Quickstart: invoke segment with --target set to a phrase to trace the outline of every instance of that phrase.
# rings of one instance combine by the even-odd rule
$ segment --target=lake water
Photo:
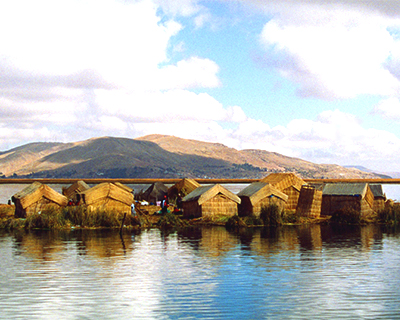
[[[75,230],[62,232],[26,231],[11,232],[0,231],[0,319],[247,319],[400,319],[400,233],[396,230],[373,226],[336,228],[316,225],[312,226],[289,226],[271,229],[247,229],[239,231],[228,231],[223,227],[208,227],[188,229],[167,234],[155,229],[134,233],[125,229],[121,237],[118,231]]]

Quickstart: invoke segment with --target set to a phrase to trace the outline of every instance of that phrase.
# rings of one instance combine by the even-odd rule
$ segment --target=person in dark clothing
[[[165,195],[161,203],[161,210],[162,214],[163,214],[167,213],[168,205],[168,200],[166,195]]]
[[[180,210],[182,210],[182,199],[181,194],[178,194],[177,201],[176,199],[177,208]]]

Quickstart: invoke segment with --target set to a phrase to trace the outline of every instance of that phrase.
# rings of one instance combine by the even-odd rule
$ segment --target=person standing
[[[168,213],[167,212],[168,204],[168,200],[166,195],[165,194],[161,204],[161,207],[162,211],[161,209],[162,214]]]
[[[133,202],[131,205],[131,213],[132,217],[136,217],[137,215],[136,214],[135,205]]]

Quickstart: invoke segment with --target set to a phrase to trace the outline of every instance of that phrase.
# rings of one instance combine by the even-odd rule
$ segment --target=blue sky
[[[315,162],[345,165],[360,165],[382,172],[400,171],[400,39],[400,8],[397,1],[315,0],[219,0],[209,1],[187,0],[80,0],[0,0],[0,110],[0,151],[31,142],[72,142],[100,136],[113,136],[133,138],[155,133],[224,144],[239,150],[253,148],[277,152]]]

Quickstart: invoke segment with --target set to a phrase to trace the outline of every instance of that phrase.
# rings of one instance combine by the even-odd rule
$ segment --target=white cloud
[[[266,24],[261,34],[261,41],[265,46],[268,52],[267,61],[278,69],[283,76],[298,83],[302,95],[319,97],[327,99],[338,98],[351,98],[363,94],[393,95],[400,89],[399,82],[388,69],[383,66],[391,54],[391,50],[395,47],[396,41],[387,30],[387,21],[376,15],[350,10],[344,11],[342,7],[328,7],[309,5],[301,7],[301,11],[291,9],[281,6],[280,15],[275,17]]]
[[[400,156],[400,139],[388,131],[364,128],[355,116],[350,114],[335,110],[322,112],[315,120],[299,119],[292,120],[286,127],[280,126],[272,128],[260,120],[247,119],[228,135],[232,138],[230,146],[240,149],[260,149],[278,152],[285,155],[297,157],[319,163],[336,163],[341,165],[354,164],[360,164],[374,168],[382,168],[381,170],[399,169],[396,159]],[[382,167],[382,156],[385,160],[385,168]]]
[[[374,107],[373,112],[373,113],[381,115],[384,118],[395,121],[400,121],[400,103],[399,99],[395,97],[390,97],[392,98],[385,99],[381,101]]]

